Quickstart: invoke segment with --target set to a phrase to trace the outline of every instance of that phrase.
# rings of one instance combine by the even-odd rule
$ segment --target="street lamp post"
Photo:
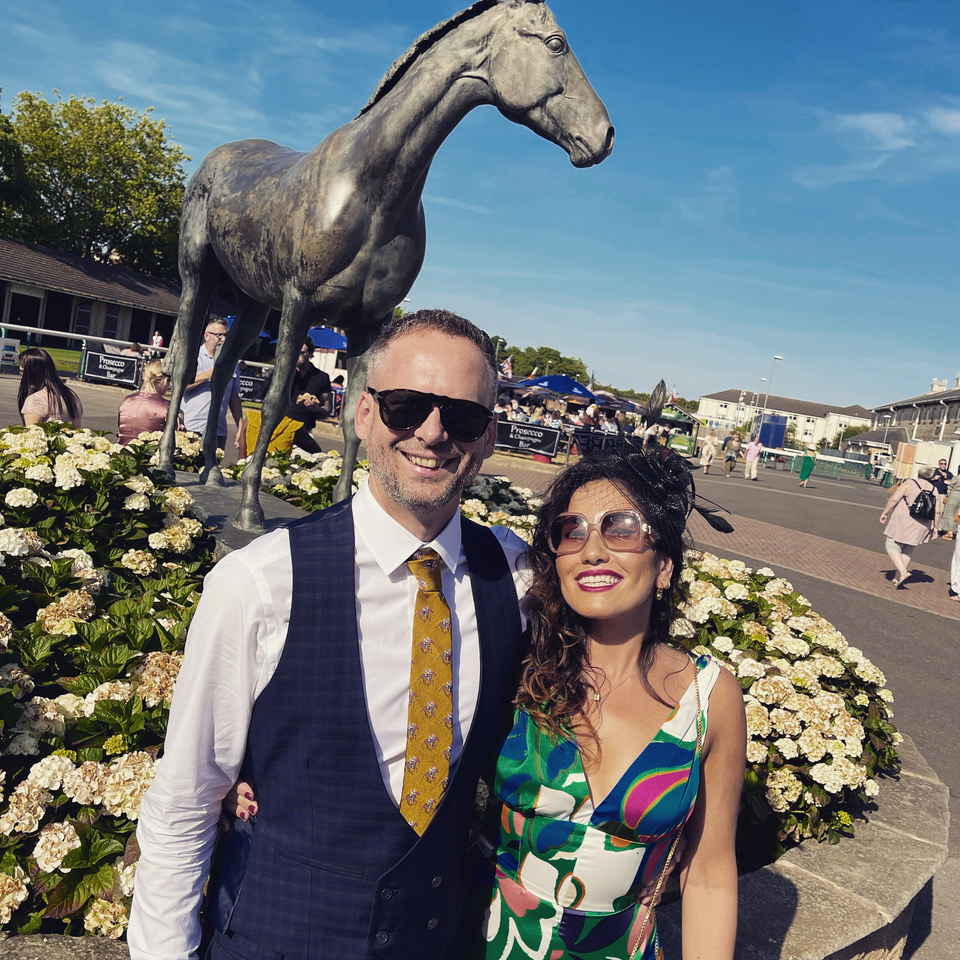
[[[767,382],[767,389],[763,407],[761,414],[760,425],[756,432],[757,437],[759,438],[762,427],[764,421],[775,369],[775,363],[784,359],[781,355],[774,355],[772,364],[770,376]]]

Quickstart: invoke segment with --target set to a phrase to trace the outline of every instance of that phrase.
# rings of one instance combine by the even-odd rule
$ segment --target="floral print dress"
[[[577,743],[541,732],[525,712],[521,710],[498,758],[495,788],[502,803],[500,838],[496,859],[496,882],[484,921],[482,956],[489,960],[599,960],[631,957],[647,912],[636,900],[641,889],[657,880],[672,844],[695,806],[700,779],[697,716],[700,704],[701,736],[705,735],[708,699],[721,669],[715,660],[702,655],[696,659],[697,683],[691,682],[675,709],[607,796],[594,807]],[[636,956],[651,960],[662,957],[652,917],[644,931],[645,946]]]

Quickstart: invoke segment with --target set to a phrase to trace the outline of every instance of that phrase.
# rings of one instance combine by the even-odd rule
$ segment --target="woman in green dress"
[[[662,958],[651,899],[655,901],[662,879],[672,868],[681,831],[688,844],[680,862],[683,955],[708,960],[732,960],[738,906],[734,838],[743,775],[746,731],[742,693],[735,677],[709,657],[693,655],[669,642],[674,595],[681,587],[685,520],[693,504],[692,483],[684,463],[670,451],[655,447],[648,452],[583,461],[557,477],[540,512],[530,554],[533,578],[527,601],[531,620],[531,653],[524,667],[513,726],[499,754],[493,791],[502,803],[493,888],[486,911],[482,945],[474,955],[488,960]]]
[[[806,488],[808,479],[813,472],[816,460],[816,447],[812,446],[808,446],[801,460],[799,471],[799,486]]]

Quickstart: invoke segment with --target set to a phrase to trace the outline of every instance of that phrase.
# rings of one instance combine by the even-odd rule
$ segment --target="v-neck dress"
[[[594,806],[577,743],[542,732],[524,711],[520,711],[498,758],[495,787],[502,806],[495,886],[484,920],[484,960],[603,960],[629,957],[647,912],[636,900],[641,889],[657,879],[673,841],[694,808],[700,781],[701,756],[697,746],[697,691],[692,681],[675,709],[606,797]],[[721,669],[716,661],[704,655],[696,659],[702,729],[705,736],[709,697]],[[645,960],[661,957],[652,918],[643,934],[647,947],[637,955]]]

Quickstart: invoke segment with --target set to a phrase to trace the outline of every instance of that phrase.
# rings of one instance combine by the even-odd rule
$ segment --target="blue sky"
[[[960,225],[960,5],[953,0],[769,0],[611,1],[603,4],[556,0],[550,6],[618,131],[614,153],[598,167],[578,171],[561,149],[482,106],[457,127],[438,153],[424,192],[428,237],[426,261],[406,307],[446,306],[520,346],[548,344],[583,359],[601,382],[647,390],[661,376],[688,398],[730,387],[757,390],[778,353],[773,394],[836,404],[873,405],[926,392],[933,376],[953,381],[960,368]],[[250,137],[268,138],[304,151],[357,114],[390,64],[419,34],[461,8],[455,0],[372,0],[351,4],[281,0],[268,5],[234,0],[58,3],[5,3],[0,62],[4,111],[19,90],[123,100],[139,110],[152,105],[196,165],[219,142]]]

